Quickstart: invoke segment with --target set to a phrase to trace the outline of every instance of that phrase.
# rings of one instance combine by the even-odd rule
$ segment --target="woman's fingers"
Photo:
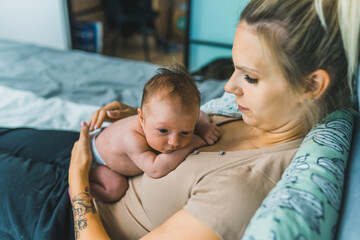
[[[121,111],[119,110],[108,110],[107,112],[106,110],[107,117],[110,119],[120,119],[121,115]]]
[[[118,101],[114,101],[110,103],[101,108],[94,112],[90,118],[89,123],[89,127],[90,131],[92,131],[101,127],[104,121],[114,122],[114,121],[136,114],[136,108],[131,107]]]
[[[89,130],[88,126],[86,122],[82,121],[81,123],[81,127],[79,141],[87,141],[88,143],[89,134]]]
[[[89,121],[89,127],[90,131],[96,130],[97,129],[101,127],[104,121],[109,121],[110,119],[109,117],[108,119],[107,111],[104,109],[102,108],[93,113]]]
[[[89,126],[85,122],[81,122],[81,128],[80,133],[79,140],[75,142],[71,154],[70,164],[69,169],[68,180],[71,192],[74,194],[79,190],[79,186],[84,187],[80,185],[82,181],[88,181],[89,173],[91,168],[92,160],[92,154],[90,146],[89,135]]]
[[[107,120],[107,115],[105,110],[103,109],[102,109],[98,111],[98,113],[96,121],[94,126],[94,130],[97,129],[98,129],[102,126],[103,122]]]
[[[103,109],[106,113],[107,117],[108,115],[109,120],[116,118],[118,118],[122,109],[122,103],[121,103],[117,101],[114,101],[104,106]]]
[[[81,127],[79,139],[74,145],[71,156],[70,166],[69,173],[72,173],[72,177],[74,173],[80,173],[87,176],[90,170],[92,159],[92,155],[90,147],[89,134],[89,127],[85,122],[81,122]]]
[[[94,112],[90,118],[89,123],[89,127],[90,131],[100,128],[104,121],[113,121],[119,119],[121,114],[120,115],[120,110],[122,105],[119,101],[114,101],[110,103],[101,108]]]
[[[109,111],[114,110],[120,110],[121,108],[121,103],[118,101],[114,101],[110,103],[108,103],[105,107],[104,106],[105,110],[111,110]]]
[[[105,106],[105,110],[107,110],[107,114],[109,119],[111,120],[112,119],[113,121],[116,120],[137,114],[137,108],[132,107],[122,103],[118,101],[114,101]]]
[[[93,131],[95,129],[95,125],[97,122],[97,118],[99,111],[100,110],[98,110],[94,112],[90,118],[89,123],[89,127],[90,131]]]

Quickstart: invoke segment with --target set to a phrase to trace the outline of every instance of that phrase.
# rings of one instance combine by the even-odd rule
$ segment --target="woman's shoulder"
[[[209,115],[211,122],[216,125],[219,125],[234,121],[239,121],[243,119],[240,117],[230,117],[223,115]]]

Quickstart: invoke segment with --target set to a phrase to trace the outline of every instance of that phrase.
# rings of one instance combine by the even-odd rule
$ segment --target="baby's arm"
[[[190,144],[186,147],[182,149],[177,150],[168,154],[161,153],[157,154],[149,150],[136,154],[129,154],[129,156],[139,168],[145,172],[149,176],[153,178],[158,178],[162,177],[166,175],[177,167],[186,157],[190,153],[196,149],[202,146],[206,146],[207,144],[203,139],[196,135],[194,135],[192,140]]]
[[[200,136],[207,144],[211,145],[218,141],[219,138],[221,133],[219,127],[214,124],[213,125],[210,121],[210,117],[204,112],[200,110],[200,114],[199,119],[196,125],[195,130],[196,134]]]

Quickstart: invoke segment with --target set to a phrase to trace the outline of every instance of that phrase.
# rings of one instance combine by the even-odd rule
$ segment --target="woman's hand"
[[[104,121],[113,122],[120,119],[137,114],[137,109],[133,107],[129,106],[118,101],[113,101],[93,113],[89,121],[89,127],[90,131],[92,131],[101,127],[101,126]]]
[[[73,149],[72,149],[70,165],[69,170],[69,184],[73,183],[70,180],[78,178],[88,178],[91,167],[92,161],[92,155],[90,147],[89,136],[89,129],[86,123],[82,122],[81,124],[82,126],[79,139],[74,145]]]
[[[99,240],[104,239],[108,240],[109,238],[101,222],[92,198],[89,187],[89,174],[92,162],[92,156],[89,139],[89,126],[83,121],[79,139],[74,145],[71,156],[69,171],[69,186],[73,211],[75,239],[80,240],[84,239],[89,240]]]

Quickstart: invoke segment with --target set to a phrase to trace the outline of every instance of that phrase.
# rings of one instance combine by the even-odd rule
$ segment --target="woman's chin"
[[[256,121],[251,117],[246,114],[243,113],[242,115],[242,119],[244,122],[245,123],[248,125],[254,126],[256,125]]]

